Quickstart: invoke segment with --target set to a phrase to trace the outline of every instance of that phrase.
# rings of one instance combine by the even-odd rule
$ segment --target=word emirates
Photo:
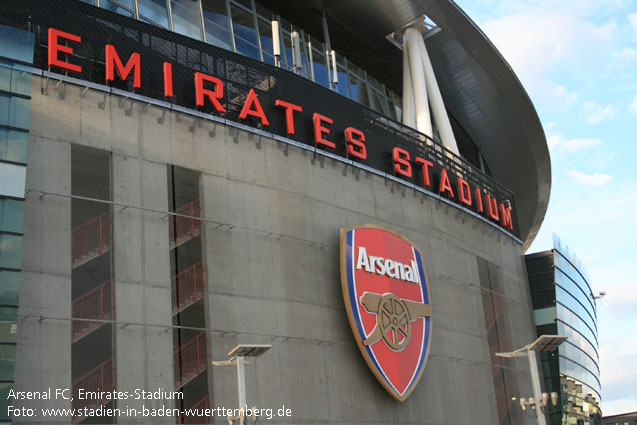
[[[511,207],[499,202],[487,193],[483,199],[482,191],[479,187],[472,190],[468,182],[461,177],[457,177],[457,202],[471,208],[475,199],[475,208],[478,213],[485,214],[504,228],[513,230]],[[81,37],[51,27],[48,31],[48,65],[80,74],[82,67],[60,58],[60,54],[73,55],[73,48],[59,42],[81,43]],[[110,44],[105,44],[105,75],[107,81],[115,81],[115,70],[121,80],[125,80],[132,71],[134,88],[141,88],[141,75],[140,54],[136,52],[132,54],[124,66],[114,46]],[[194,79],[196,106],[204,106],[206,99],[218,113],[225,114],[226,110],[219,100],[223,97],[223,82],[218,78],[199,72],[194,72]],[[367,158],[367,149],[365,143],[365,133],[353,127],[346,127],[345,132],[347,154],[351,157],[363,161]],[[325,137],[330,134],[329,125],[333,124],[333,119],[317,113],[313,113],[314,137],[315,145],[336,150],[336,144]],[[238,118],[244,120],[250,117],[258,118],[263,126],[268,126],[269,122],[254,90],[251,87]],[[414,175],[410,153],[403,148],[395,147],[391,150],[396,176],[410,178]],[[281,108],[285,115],[287,135],[295,134],[294,113],[303,111],[303,107],[277,98],[274,105]],[[424,186],[433,189],[431,171],[434,163],[418,156],[413,160],[422,173]],[[446,168],[442,167],[437,192],[454,200],[456,196]],[[171,62],[163,62],[164,95],[167,99],[173,96],[172,67]]]

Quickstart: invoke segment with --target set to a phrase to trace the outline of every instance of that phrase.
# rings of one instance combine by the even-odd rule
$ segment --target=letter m
[[[116,68],[121,80],[125,80],[133,69],[133,88],[141,88],[140,67],[140,54],[136,52],[131,55],[125,66],[122,63],[113,45],[107,44],[105,48],[106,81],[114,81],[114,67]]]
[[[513,227],[511,213],[511,208],[507,207],[506,207],[502,204],[500,204],[500,209],[501,215],[500,213],[502,227],[507,228],[510,230],[513,230]]]

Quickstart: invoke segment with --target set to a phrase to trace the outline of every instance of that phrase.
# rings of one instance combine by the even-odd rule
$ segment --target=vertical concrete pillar
[[[115,301],[115,317],[118,322],[136,323],[131,325],[117,324],[114,329],[114,346],[117,390],[132,393],[136,390],[155,391],[159,389],[168,392],[174,391],[172,332],[165,332],[172,324],[168,223],[163,214],[138,209],[142,208],[160,211],[168,211],[166,166],[115,153],[112,158],[113,180],[113,201],[131,207],[113,206],[113,274]],[[146,408],[174,407],[174,400],[129,400],[118,401],[118,408],[130,407],[141,411],[142,405]],[[120,416],[117,423],[148,423],[149,418]],[[175,423],[175,417],[152,419],[153,423],[164,424]]]
[[[44,391],[50,388],[71,388],[71,321],[71,286],[71,201],[68,197],[31,193],[26,196],[24,220],[25,233],[22,242],[22,268],[19,298],[20,304],[16,338],[15,386],[15,391]],[[71,192],[71,152],[69,144],[32,135],[29,141],[28,162],[37,166],[27,167],[26,188],[29,189],[68,196]],[[9,404],[31,408],[71,408],[71,400],[21,400]],[[69,418],[44,418],[38,417],[17,417],[13,423],[69,423]]]

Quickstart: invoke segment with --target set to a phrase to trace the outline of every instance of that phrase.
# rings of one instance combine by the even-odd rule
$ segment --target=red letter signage
[[[268,126],[269,124],[262,107],[255,93],[254,89],[250,89],[245,102],[240,113],[239,118],[244,120],[249,115],[259,118],[263,126]]]
[[[460,177],[458,177],[457,181],[458,183],[459,201],[464,204],[468,206],[472,204],[470,188],[468,182]]]
[[[173,95],[172,69],[172,64],[168,62],[164,62],[163,66],[164,76],[164,97],[172,97]]]
[[[323,134],[328,135],[330,132],[330,130],[322,125],[324,123],[329,124],[333,124],[333,120],[317,113],[314,113],[313,116],[314,127],[315,141],[317,144],[321,144],[334,149],[336,144],[323,138]]]
[[[419,157],[415,158],[416,163],[421,164],[422,171],[423,175],[423,182],[424,186],[431,186],[431,184],[429,172],[429,168],[433,166],[432,162]]]
[[[410,157],[409,153],[405,150],[399,147],[394,147],[393,150],[394,168],[396,173],[404,177],[408,178],[412,176],[412,170],[410,161]]]
[[[488,215],[492,219],[496,220],[500,220],[499,219],[498,207],[496,199],[491,197],[488,193],[486,196],[487,209]]]
[[[58,44],[58,38],[60,38],[74,42],[79,43],[81,42],[81,37],[76,35],[64,32],[53,28],[49,28],[48,33],[48,65],[53,66],[75,72],[81,72],[81,66],[72,64],[68,62],[59,59],[59,52],[64,53],[69,55],[73,55],[73,48]]]
[[[359,159],[363,160],[367,158],[364,133],[361,131],[352,127],[347,127],[345,131],[346,138],[347,144],[347,151],[349,155]]]
[[[136,52],[131,55],[125,67],[124,65],[123,65],[113,45],[107,44],[105,48],[106,74],[106,81],[114,81],[114,64],[121,80],[125,80],[131,71],[133,69],[133,88],[141,88],[140,67],[140,55]]]
[[[195,83],[196,105],[199,106],[204,106],[204,94],[213,105],[216,111],[220,113],[225,113],[226,111],[219,101],[219,99],[223,97],[223,85],[221,79],[197,72],[195,74]],[[214,91],[206,89],[203,86],[204,81],[212,83],[215,85]]]
[[[302,107],[294,104],[277,99],[274,105],[285,108],[286,123],[287,129],[287,134],[291,135],[295,133],[294,128],[294,122],[293,113],[294,111],[298,112],[302,112]]]
[[[501,225],[505,228],[508,228],[509,230],[513,230],[512,218],[511,217],[511,209],[507,207],[506,207],[502,204],[500,204]]]
[[[443,167],[440,178],[439,193],[447,192],[449,198],[453,198],[454,196],[451,184],[447,174],[446,168],[445,170]]]

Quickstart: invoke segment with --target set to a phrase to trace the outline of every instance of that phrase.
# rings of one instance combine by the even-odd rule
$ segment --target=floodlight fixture
[[[542,405],[546,406],[549,398],[542,394],[539,374],[536,357],[536,352],[541,351],[554,351],[569,337],[561,335],[542,335],[534,341],[521,348],[511,352],[505,352],[495,353],[496,357],[511,358],[519,358],[526,357],[528,358],[531,375],[534,397],[528,399],[528,403],[524,398],[520,398],[520,403],[523,410],[526,410],[526,406],[530,405],[533,410],[536,410],[538,425],[547,425],[546,419],[542,413]],[[551,394],[551,400],[555,399],[554,405],[556,405],[557,399],[557,395]]]
[[[257,358],[272,348],[272,345],[266,344],[239,344],[227,354],[229,360],[219,361],[211,361],[212,365],[217,366],[236,366],[237,374],[237,383],[239,408],[242,413],[239,418],[229,417],[227,418],[230,425],[232,425],[234,420],[239,419],[243,425],[247,408],[245,382],[245,373],[244,366],[250,363],[244,359],[247,357]],[[255,405],[252,409],[256,409]]]
[[[272,345],[266,344],[239,344],[233,349],[227,355],[231,360],[238,357],[258,357],[262,355],[267,351],[272,348]]]
[[[547,351],[551,352],[555,350],[569,337],[561,335],[542,335],[533,342],[525,347],[527,350],[540,351]]]

